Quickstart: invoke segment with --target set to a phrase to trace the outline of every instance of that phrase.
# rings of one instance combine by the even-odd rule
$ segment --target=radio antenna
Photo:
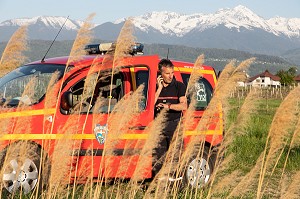
[[[54,39],[50,45],[47,51],[41,61],[42,62],[46,62],[44,61],[46,56],[51,48],[56,39],[64,26],[69,18],[69,16],[68,16],[65,21],[64,23],[61,27]]]
[[[167,60],[168,58],[169,53],[169,49],[168,47],[167,56]]]

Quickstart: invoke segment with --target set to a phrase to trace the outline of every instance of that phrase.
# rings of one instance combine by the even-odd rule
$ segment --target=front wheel
[[[209,182],[211,178],[214,168],[216,157],[216,155],[208,148],[210,147],[204,147],[204,149],[203,153],[199,153],[195,155],[192,155],[187,165],[184,176],[184,181],[187,186],[194,188],[201,188],[207,185]]]
[[[46,158],[41,158],[41,149],[37,145],[30,143],[26,143],[22,142],[13,145],[9,147],[4,151],[2,152],[2,156],[1,160],[2,164],[2,180],[3,186],[8,193],[13,194],[19,193],[26,194],[31,193],[35,191],[41,192],[43,187],[43,183],[47,183],[48,176],[50,169],[50,165]]]

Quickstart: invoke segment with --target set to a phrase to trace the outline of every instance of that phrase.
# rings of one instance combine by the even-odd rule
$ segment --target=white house
[[[266,71],[260,74],[254,76],[248,79],[246,83],[245,82],[245,86],[262,87],[267,87],[269,86],[274,87],[279,87],[281,86],[280,81],[280,77],[277,76],[272,74],[267,70]]]

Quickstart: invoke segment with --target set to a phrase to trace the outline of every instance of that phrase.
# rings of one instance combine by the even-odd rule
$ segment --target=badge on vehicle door
[[[94,129],[94,133],[97,140],[100,144],[104,144],[106,139],[106,136],[108,132],[108,128],[107,125],[101,126],[103,125],[97,124],[96,125]]]

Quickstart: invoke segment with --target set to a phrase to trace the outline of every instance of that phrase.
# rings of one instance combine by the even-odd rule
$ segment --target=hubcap
[[[186,173],[187,178],[188,182],[189,185],[196,188],[197,187],[199,188],[205,185],[208,181],[210,177],[211,173],[210,168],[208,163],[205,159],[201,158],[199,158],[192,160],[189,164]]]
[[[25,159],[23,163],[24,164],[19,165],[16,159],[13,159],[4,168],[3,181],[5,188],[11,193],[15,192],[19,190],[26,194],[33,190],[37,183],[38,179],[38,171],[37,167],[33,161],[29,159]]]

